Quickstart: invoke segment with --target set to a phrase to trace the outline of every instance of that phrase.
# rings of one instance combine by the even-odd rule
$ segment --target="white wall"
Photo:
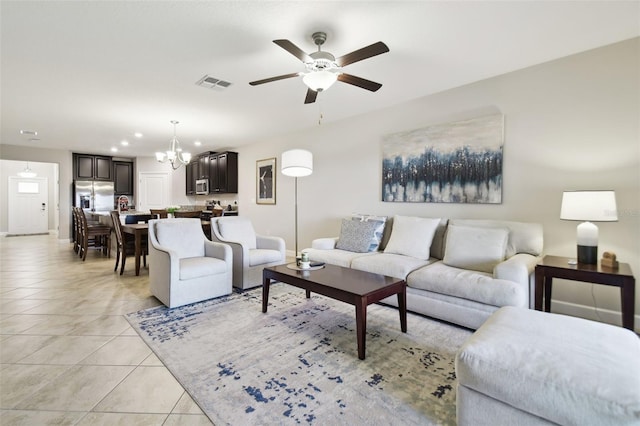
[[[400,214],[429,217],[468,218],[492,218],[543,223],[545,231],[545,253],[575,257],[575,222],[560,221],[559,214],[562,191],[573,189],[612,189],[616,191],[619,213],[619,222],[600,223],[600,254],[606,250],[616,252],[620,261],[630,263],[633,271],[640,275],[640,197],[639,64],[640,38],[620,43],[489,79],[348,120],[323,125],[310,131],[274,137],[240,149],[240,213],[251,218],[258,232],[283,236],[292,251],[294,227],[293,179],[277,173],[277,205],[255,205],[255,160],[277,156],[279,165],[281,152],[293,148],[309,149],[314,155],[314,173],[299,180],[299,247],[308,247],[314,238],[339,235],[341,219],[354,212],[388,215]],[[497,110],[505,114],[505,135],[503,181],[503,203],[499,205],[388,203],[381,201],[381,141],[386,134],[482,115]],[[554,309],[594,318],[593,304],[590,285],[559,280],[554,287]],[[599,308],[620,311],[620,292],[616,287],[593,286],[593,294]],[[636,307],[640,306],[639,290],[636,295]]]

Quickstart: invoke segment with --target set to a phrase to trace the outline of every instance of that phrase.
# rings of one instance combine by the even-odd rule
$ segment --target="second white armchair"
[[[230,217],[211,218],[211,240],[230,245],[233,252],[233,286],[243,290],[262,285],[262,272],[265,267],[285,263],[285,243],[283,238],[277,237],[257,235],[250,220],[242,217]]]

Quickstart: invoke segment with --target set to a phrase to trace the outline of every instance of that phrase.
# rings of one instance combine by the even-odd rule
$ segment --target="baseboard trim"
[[[619,326],[622,324],[620,311],[616,311],[600,308],[595,308],[592,306],[581,305],[563,301],[552,300],[551,305],[551,312],[573,316],[614,325]],[[640,333],[638,326],[640,323],[640,315],[635,314],[634,317],[634,330],[636,333]]]

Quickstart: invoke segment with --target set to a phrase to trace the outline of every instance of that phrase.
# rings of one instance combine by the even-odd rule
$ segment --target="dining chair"
[[[151,216],[152,215],[156,215],[158,219],[168,218],[168,211],[165,209],[150,209]]]
[[[178,210],[174,212],[174,218],[200,218],[202,212],[201,210],[189,211],[182,211]]]
[[[156,217],[153,213],[151,214],[136,214],[126,215],[125,218],[125,224],[133,224],[137,223],[142,222],[148,223],[150,219],[155,219]]]
[[[127,256],[135,256],[135,240],[132,238],[126,238],[126,237],[122,230],[122,225],[118,211],[111,211],[110,214],[113,224],[114,232],[116,236],[116,245],[117,249],[115,266],[113,272],[117,271],[120,261],[120,257],[122,257],[120,271],[120,275],[123,275]],[[148,253],[148,245],[145,240],[142,245],[143,249],[143,259],[144,265],[146,268],[146,257]]]
[[[111,232],[111,227],[103,224],[89,224],[87,220],[85,212],[81,208],[77,208],[76,212],[79,224],[80,224],[80,235],[79,256],[85,261],[87,253],[89,247],[101,248],[103,253],[108,255],[110,258]]]

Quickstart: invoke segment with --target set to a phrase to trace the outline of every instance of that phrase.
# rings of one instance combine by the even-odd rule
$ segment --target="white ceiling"
[[[315,126],[322,110],[325,124],[554,59],[640,35],[640,2],[636,1],[466,1],[300,1],[294,2],[266,1],[0,1],[1,26],[1,143],[110,154],[111,146],[118,146],[120,156],[153,155],[153,151],[166,149],[173,131],[169,120],[179,120],[178,137],[191,153],[237,147],[263,138]],[[337,57],[378,41],[386,42],[391,52],[347,66],[346,72],[384,84],[376,94],[339,82],[318,97],[316,104],[303,105],[306,89],[299,77],[253,87],[247,82],[304,70],[301,62],[271,41],[286,38],[307,52],[316,50],[310,35],[319,30],[329,33],[323,49]],[[206,74],[234,83],[224,91],[205,89],[194,84]],[[20,129],[37,130],[39,142],[20,135]],[[118,145],[124,138],[131,143],[127,148]],[[195,140],[202,140],[202,147],[192,147]],[[135,139],[134,132],[144,133],[143,139]]]

